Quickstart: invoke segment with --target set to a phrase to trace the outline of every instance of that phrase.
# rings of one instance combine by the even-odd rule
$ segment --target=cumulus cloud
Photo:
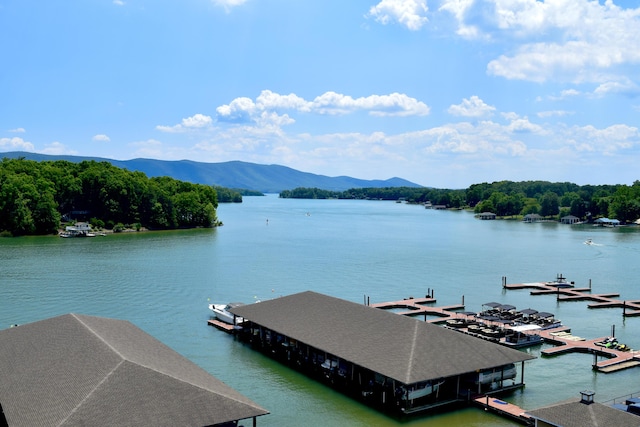
[[[33,144],[18,137],[11,138],[0,138],[0,148],[4,149],[33,152],[35,149]]]
[[[110,140],[110,139],[107,135],[103,134],[98,134],[92,137],[93,142],[94,141],[101,142],[109,142]]]
[[[611,155],[621,150],[629,149],[640,144],[640,133],[638,128],[622,124],[618,124],[599,129],[591,125],[581,127],[577,126],[571,129],[571,137],[570,141],[581,151],[592,151],[599,152],[605,155]]]
[[[172,133],[178,133],[207,128],[211,126],[213,121],[211,117],[199,113],[187,118],[182,119],[181,123],[173,126],[167,126],[159,125],[155,128],[163,132]]]
[[[466,117],[481,117],[491,115],[495,111],[495,107],[489,105],[477,96],[473,95],[468,99],[463,99],[462,103],[457,105],[451,105],[448,110],[449,114]]]
[[[296,122],[285,111],[326,115],[345,115],[360,111],[364,111],[373,116],[421,116],[429,114],[430,110],[426,104],[404,94],[394,93],[387,95],[374,95],[357,98],[334,92],[327,92],[318,96],[310,102],[294,94],[282,95],[266,90],[259,95],[255,101],[245,97],[236,98],[228,104],[217,107],[216,112],[218,121],[234,123],[253,123],[280,125],[290,124]]]
[[[489,62],[487,69],[489,74],[506,78],[539,82],[552,80],[579,83],[605,83],[621,73],[620,68],[624,66],[633,66],[640,63],[640,8],[624,8],[616,5],[611,1],[600,2],[587,0],[564,1],[554,0],[444,0],[439,9],[452,15],[457,24],[459,35],[470,39],[487,38],[505,45],[510,51]]]
[[[376,5],[371,7],[367,15],[373,18],[378,22],[384,25],[394,22],[398,23],[413,31],[419,30],[428,20],[426,14],[428,11],[426,0],[382,0]]]

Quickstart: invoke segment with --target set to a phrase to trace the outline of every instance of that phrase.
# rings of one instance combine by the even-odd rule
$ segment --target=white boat
[[[244,305],[244,303],[239,303],[235,303],[221,304],[209,304],[209,308],[214,314],[217,319],[223,322],[233,325],[238,325],[244,321],[243,317],[235,316],[229,311],[235,307]]]
[[[494,369],[489,369],[479,372],[477,377],[476,384],[487,384],[495,382],[499,382],[504,380],[515,379],[517,372],[516,368],[514,364],[509,364],[502,369],[498,368]]]
[[[558,274],[555,281],[550,281],[545,283],[548,285],[553,286],[559,288],[567,288],[574,287],[573,281],[572,283],[568,282],[566,278],[561,274]]]
[[[590,239],[585,240],[584,244],[588,245],[592,245],[594,244],[592,240],[593,239],[588,238]]]
[[[431,395],[433,393],[438,391],[440,385],[442,385],[444,381],[438,383],[434,383],[430,381],[419,383],[409,386],[404,395],[403,396],[403,400],[412,400]]]

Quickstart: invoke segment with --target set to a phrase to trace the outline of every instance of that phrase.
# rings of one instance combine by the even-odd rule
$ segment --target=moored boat
[[[232,309],[239,306],[244,305],[244,303],[236,302],[235,303],[221,304],[209,304],[209,308],[214,314],[217,319],[223,322],[233,325],[238,325],[244,321],[243,317],[236,316],[229,311]]]

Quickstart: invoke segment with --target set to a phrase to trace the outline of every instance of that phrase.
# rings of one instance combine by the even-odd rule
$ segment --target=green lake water
[[[549,281],[561,273],[581,287],[592,284],[593,293],[619,292],[621,299],[640,299],[637,262],[640,251],[640,229],[629,227],[613,229],[550,223],[526,224],[516,221],[478,221],[471,213],[427,210],[420,206],[380,201],[294,200],[269,197],[245,197],[242,204],[220,205],[218,215],[225,225],[217,229],[123,234],[85,239],[62,239],[55,237],[0,238],[0,329],[71,312],[128,320],[272,412],[258,419],[258,426],[399,426],[507,426],[518,425],[475,408],[400,422],[362,405],[259,354],[222,332],[208,326],[208,302],[254,301],[311,290],[359,303],[391,301],[411,296],[423,296],[432,289],[438,305],[465,304],[468,311],[481,311],[483,303],[493,301],[553,313],[581,337],[594,338],[609,335],[614,324],[617,338],[635,348],[640,348],[640,318],[623,318],[621,309],[587,309],[588,302],[557,302],[555,296],[531,296],[528,290],[506,292],[501,286],[502,275],[511,283]],[[525,364],[525,388],[503,398],[528,410],[578,396],[581,390],[595,390],[595,400],[601,402],[640,391],[640,367],[605,375],[591,371],[593,355],[574,354],[539,358]],[[543,346],[525,350],[538,357]],[[590,237],[596,245],[583,244]]]

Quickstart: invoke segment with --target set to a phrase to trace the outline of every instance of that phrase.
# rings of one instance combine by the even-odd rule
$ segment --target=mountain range
[[[73,162],[90,161],[107,162],[124,169],[143,172],[149,177],[168,176],[179,180],[202,184],[220,186],[233,189],[240,189],[257,191],[265,193],[275,193],[300,187],[313,188],[334,191],[345,191],[352,188],[417,187],[423,186],[396,177],[385,180],[365,180],[344,176],[332,177],[304,172],[280,165],[265,165],[239,161],[233,161],[217,163],[208,163],[185,160],[175,161],[169,161],[139,158],[125,161],[94,157],[59,155],[49,155],[17,151],[1,153],[0,156],[8,158],[22,158],[38,161],[48,161],[63,160]]]

